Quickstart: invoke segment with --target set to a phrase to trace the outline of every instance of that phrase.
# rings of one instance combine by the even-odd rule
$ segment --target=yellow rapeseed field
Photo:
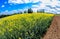
[[[33,13],[31,14],[18,14],[10,16],[3,18],[0,19],[0,39],[40,39],[40,38],[49,26],[50,25],[52,20],[54,16],[54,14],[50,14],[42,13]]]

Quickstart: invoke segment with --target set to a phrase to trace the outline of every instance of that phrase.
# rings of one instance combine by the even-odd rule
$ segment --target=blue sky
[[[44,9],[46,13],[47,12],[60,14],[60,0],[0,0],[0,14],[11,14],[15,12],[17,12],[25,10],[29,8],[33,8],[31,9],[36,12],[36,11],[40,9]]]

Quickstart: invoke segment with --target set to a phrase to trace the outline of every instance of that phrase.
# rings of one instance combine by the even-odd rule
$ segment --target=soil
[[[53,20],[48,30],[47,29],[46,35],[42,38],[45,39],[60,39],[60,16],[54,16]]]

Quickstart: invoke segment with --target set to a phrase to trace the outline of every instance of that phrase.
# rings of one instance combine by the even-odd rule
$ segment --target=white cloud
[[[41,1],[39,0],[29,0],[34,3]]]
[[[56,12],[59,10],[60,10],[60,8],[55,7],[57,6],[60,7],[60,1],[58,0],[10,0],[7,2],[12,4],[16,4],[29,3],[34,3],[41,2],[41,3],[36,5],[32,5],[33,8],[31,8],[35,11],[39,9],[45,9],[46,12]],[[45,6],[48,5],[50,6],[54,9],[50,9],[52,8]],[[58,10],[56,11],[56,10],[53,8],[54,7]]]
[[[35,7],[35,9],[45,9],[45,12],[58,13],[58,10],[60,10],[60,8],[57,8],[60,7],[60,1],[57,0],[53,0],[51,1],[51,0],[40,0],[41,3],[36,5],[32,5],[32,7]],[[47,5],[51,6],[51,8],[50,7],[47,7]],[[59,6],[57,7],[57,6]]]
[[[38,0],[9,0],[8,3],[18,4],[27,3],[35,3],[40,1]]]
[[[42,3],[43,4],[36,5],[32,5],[33,8],[40,9],[45,9],[46,7],[46,5]]]
[[[32,1],[27,0],[23,0],[23,3],[28,3]]]
[[[5,5],[0,6],[3,7],[5,7]]]
[[[40,0],[41,2],[45,4],[48,4],[52,1],[48,0]]]
[[[44,9],[46,7],[45,4],[41,3],[43,4],[40,4],[39,8],[42,9]]]
[[[24,2],[21,0],[9,0],[8,3],[10,3],[17,4],[15,3],[19,4]]]
[[[45,12],[49,12],[51,9],[52,8],[46,7],[45,8]]]
[[[59,11],[60,9],[60,8],[57,8],[55,9]]]
[[[58,1],[57,0],[53,0],[55,1],[51,2],[51,6],[54,7],[58,4]]]

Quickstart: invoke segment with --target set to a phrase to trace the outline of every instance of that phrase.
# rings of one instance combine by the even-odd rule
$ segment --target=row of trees
[[[6,17],[11,15],[0,15],[0,18]]]
[[[4,14],[0,15],[0,18],[6,17],[11,15],[18,14],[22,14],[23,12],[20,11],[20,12],[8,15],[2,15]],[[29,13],[33,13],[33,11],[30,7],[27,11],[25,9],[24,13]],[[39,12],[44,13],[44,9],[40,9],[42,10],[37,10],[37,13],[41,13]]]
[[[33,11],[30,7],[27,11],[24,11],[24,13],[33,13]],[[44,13],[45,10],[43,9],[39,9],[41,10],[37,10],[37,13]]]

